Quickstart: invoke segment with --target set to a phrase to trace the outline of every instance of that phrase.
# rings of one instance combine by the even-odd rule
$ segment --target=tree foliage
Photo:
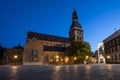
[[[0,44],[0,64],[3,64],[3,59],[5,48],[3,48]]]
[[[81,63],[85,60],[86,56],[92,56],[91,48],[89,43],[88,42],[78,41],[74,41],[73,43],[72,41],[70,48],[69,46],[69,51],[68,56],[71,56],[69,57],[73,56],[77,57],[77,61]]]
[[[3,57],[4,49],[1,45],[0,47],[0,59],[4,58]]]

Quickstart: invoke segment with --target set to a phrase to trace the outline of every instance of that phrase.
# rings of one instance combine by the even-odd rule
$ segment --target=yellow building
[[[81,26],[78,21],[78,18],[77,13],[74,9],[72,16],[72,23],[70,27],[69,36],[69,38],[62,37],[58,36],[51,35],[39,33],[29,31],[27,34],[26,43],[24,47],[23,64],[24,65],[34,65],[51,64],[61,64],[68,63],[68,59],[69,60],[67,56],[65,56],[65,55],[67,51],[67,47],[70,46],[70,42],[73,41],[84,40],[83,37],[83,31]]]

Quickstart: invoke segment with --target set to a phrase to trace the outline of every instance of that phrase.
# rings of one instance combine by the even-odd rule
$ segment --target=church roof
[[[61,47],[49,46],[44,46],[44,51],[56,51],[61,52],[65,52],[66,48],[67,47]]]
[[[75,9],[74,10],[72,15],[72,19],[78,19],[77,13]]]
[[[74,9],[72,16],[72,21],[73,19],[71,26],[70,25],[70,30],[73,28],[82,28],[79,22],[78,23],[78,18],[76,10]]]
[[[77,28],[82,28],[79,22],[77,21],[75,22],[73,22],[70,27],[70,31],[71,29],[76,27]]]
[[[41,40],[51,41],[60,42],[69,43],[70,42],[69,39],[70,38],[68,38],[57,36],[46,34],[45,34],[34,32],[29,31],[27,34],[27,39],[31,39],[35,37],[36,39]]]

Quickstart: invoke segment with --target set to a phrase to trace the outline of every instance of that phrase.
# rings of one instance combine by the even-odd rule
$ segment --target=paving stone
[[[0,66],[0,80],[120,80],[120,65],[118,64],[112,64],[114,65],[108,64],[92,64],[84,65],[80,64],[82,65],[51,65],[35,66]]]

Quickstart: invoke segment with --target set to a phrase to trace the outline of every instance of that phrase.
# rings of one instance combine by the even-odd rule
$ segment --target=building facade
[[[105,58],[104,47],[104,43],[102,42],[98,44],[98,63],[105,63]]]
[[[58,60],[61,59],[62,59],[64,55],[66,48],[67,47],[70,45],[69,40],[68,38],[61,37],[50,35],[44,34],[33,32],[28,32],[27,35],[27,42],[25,46],[23,47],[25,48],[24,51],[24,64],[42,64],[57,63],[55,64],[60,63],[62,63],[63,60]]]
[[[34,32],[29,31],[27,34],[26,43],[24,47],[23,64],[24,65],[34,65],[51,64],[67,64],[69,60],[67,56],[65,56],[65,55],[67,51],[68,46],[70,46],[71,41],[75,41],[79,40],[83,41],[84,40],[83,37],[83,31],[81,26],[78,21],[78,18],[77,13],[74,9],[72,16],[72,25],[70,26],[69,37],[70,38],[68,38],[57,36],[46,34],[45,34]]]
[[[11,65],[22,65],[23,61],[23,56],[24,48],[19,45],[18,46],[11,48],[7,49],[4,54],[3,61],[4,64]]]
[[[120,63],[120,29],[114,33],[107,38],[103,41],[104,43],[104,47],[106,59],[106,63]]]

